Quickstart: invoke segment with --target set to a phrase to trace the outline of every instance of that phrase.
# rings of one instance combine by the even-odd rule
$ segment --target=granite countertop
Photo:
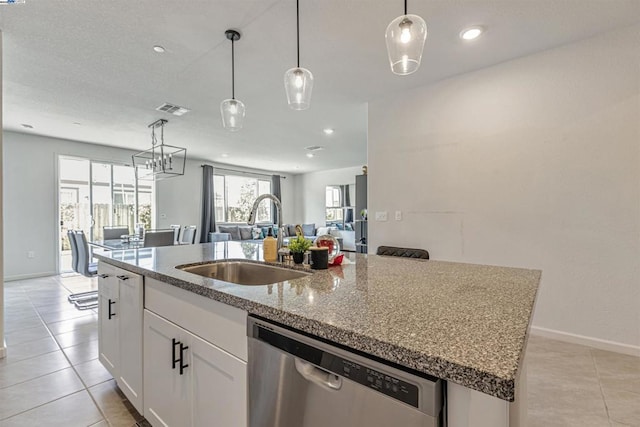
[[[242,286],[199,276],[176,269],[177,265],[224,259],[262,260],[261,245],[239,242],[219,242],[206,244],[100,252],[94,254],[99,260],[173,285],[244,310],[248,312],[433,376],[509,401],[514,401],[514,394],[541,272],[532,270],[436,261],[428,261],[360,254],[350,254],[351,264],[316,271],[312,275],[282,283],[260,286]]]

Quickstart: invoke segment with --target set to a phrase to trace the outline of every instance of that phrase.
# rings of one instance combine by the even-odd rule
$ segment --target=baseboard
[[[6,276],[4,279],[5,282],[15,281],[50,276],[57,275],[57,272],[53,271],[49,272],[45,272],[26,274],[22,275]]]
[[[539,327],[532,326],[531,331],[533,334],[561,341],[588,346],[599,349],[640,357],[640,346],[635,346],[627,344],[590,337]]]

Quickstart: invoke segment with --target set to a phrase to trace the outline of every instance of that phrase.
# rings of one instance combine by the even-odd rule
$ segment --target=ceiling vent
[[[157,111],[165,112],[177,116],[181,116],[192,110],[187,108],[168,103],[165,103],[156,108]]]
[[[305,149],[312,152],[321,150],[324,148],[321,146],[307,146],[309,147],[305,147]]]

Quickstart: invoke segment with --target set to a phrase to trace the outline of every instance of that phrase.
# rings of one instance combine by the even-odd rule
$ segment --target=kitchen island
[[[527,410],[518,391],[524,383],[524,357],[528,330],[541,273],[533,270],[433,261],[425,261],[357,254],[349,264],[318,271],[308,276],[272,285],[244,286],[199,276],[174,268],[179,265],[226,259],[262,260],[261,245],[236,242],[221,242],[207,244],[96,253],[101,262],[143,276],[145,285],[155,283],[222,304],[355,350],[447,381],[449,426],[523,426],[522,413]],[[148,292],[145,296],[145,309],[148,297],[155,298]]]

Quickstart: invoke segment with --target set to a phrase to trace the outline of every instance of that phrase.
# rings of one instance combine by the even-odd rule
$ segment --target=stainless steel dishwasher
[[[390,426],[415,427],[446,427],[445,400],[443,396],[443,381],[435,378],[418,376],[304,335],[250,316],[248,324],[249,366],[249,427],[386,427]]]

